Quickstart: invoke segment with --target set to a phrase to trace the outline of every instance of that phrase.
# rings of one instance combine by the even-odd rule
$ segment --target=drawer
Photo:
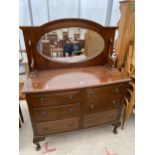
[[[28,97],[28,102],[29,102],[31,106],[36,107],[41,106],[45,107],[43,106],[49,106],[60,105],[72,103],[80,102],[81,96],[80,98],[81,94],[80,91],[70,91],[72,92],[60,93],[54,93],[48,94],[42,95],[44,94],[38,95],[32,95]]]
[[[57,133],[65,132],[70,131],[78,130],[79,128],[79,118],[77,117],[75,118],[65,119],[61,120],[53,121],[44,122],[36,123],[36,126],[38,135],[43,135]]]
[[[88,100],[96,100],[96,98],[104,99],[113,98],[120,98],[124,92],[125,88],[126,87],[122,84],[121,86],[120,84],[118,85],[106,86],[97,88],[93,88],[87,89],[86,98]]]
[[[84,112],[87,113],[92,113],[99,112],[112,109],[115,109],[120,107],[120,102],[122,101],[117,99],[115,100],[116,99],[113,99],[109,100],[102,100],[90,101],[86,101],[86,103],[84,105]]]
[[[105,112],[96,113],[92,114],[84,115],[84,128],[85,128],[98,125],[114,121],[118,119],[119,109],[112,109],[114,110],[103,111]]]
[[[67,118],[76,117],[80,115],[80,103],[75,104],[63,105],[50,107],[40,108],[33,108],[33,114],[35,121],[45,121],[54,120],[63,119]]]

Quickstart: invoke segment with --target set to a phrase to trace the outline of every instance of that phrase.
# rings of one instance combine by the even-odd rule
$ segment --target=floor
[[[19,128],[19,138],[20,136],[19,142],[20,140],[19,153],[21,155],[40,155],[44,154],[51,155],[134,155],[134,149],[135,143],[134,145],[135,133],[135,121],[134,114],[130,117],[129,121],[125,124],[125,128],[126,129],[122,130],[119,128],[118,132],[119,131],[117,135],[113,134],[112,131],[112,126],[107,126],[103,127],[103,126],[98,127],[85,130],[72,133],[54,135],[50,137],[45,139],[45,141],[40,142],[41,146],[41,150],[36,152],[35,147],[35,146],[32,142],[33,133],[32,132],[32,128],[28,111],[26,102],[22,100],[21,105],[21,106],[25,121],[20,130]]]

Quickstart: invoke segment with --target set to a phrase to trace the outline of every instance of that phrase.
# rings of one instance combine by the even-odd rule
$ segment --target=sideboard
[[[110,56],[112,52],[113,43],[116,27],[104,27],[92,21],[81,19],[65,19],[63,20],[57,20],[40,26],[26,27],[20,27],[23,31],[27,52],[30,71],[24,84],[23,91],[26,97],[34,134],[33,143],[37,145],[36,150],[40,150],[40,146],[39,141],[44,140],[48,136],[55,134],[75,131],[92,127],[95,127],[99,125],[114,125],[113,133],[117,134],[117,129],[120,125],[120,120],[122,109],[122,103],[124,99],[130,78],[119,71],[114,66]],[[80,27],[90,29],[100,34],[104,39],[104,49],[94,56],[83,61],[69,63],[67,62],[60,62],[46,57],[37,51],[37,42],[42,35],[48,32],[62,27]]]

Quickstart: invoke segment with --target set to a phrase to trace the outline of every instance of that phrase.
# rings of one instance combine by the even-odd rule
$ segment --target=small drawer
[[[61,120],[53,121],[44,122],[36,123],[36,127],[38,135],[50,134],[57,133],[67,132],[68,130],[68,132],[71,131],[78,130],[79,128],[79,118],[77,117],[75,118],[65,119]]]
[[[121,86],[120,84],[118,85],[107,86],[96,88],[87,89],[86,99],[89,100],[96,100],[96,98],[101,99],[106,99],[104,100],[111,98],[120,98],[124,92],[125,88],[126,87],[122,84]]]
[[[43,106],[49,106],[60,105],[72,103],[80,102],[81,96],[80,98],[81,94],[80,91],[71,91],[73,92],[54,93],[48,94],[42,95],[44,94],[38,95],[32,95],[28,97],[28,102],[29,102],[31,106],[36,107],[41,106],[45,107]]]
[[[80,115],[80,103],[76,103],[76,104],[63,105],[50,107],[40,108],[35,108],[33,109],[33,113],[35,121],[39,122],[40,121],[46,121],[55,120],[69,118],[76,117]]]
[[[84,112],[87,113],[92,113],[104,111],[111,109],[114,109],[119,108],[121,100],[116,99],[113,99],[109,100],[101,100],[91,101],[87,101],[84,105]]]
[[[106,123],[117,120],[118,118],[119,110],[117,109],[112,109],[114,110],[103,111],[105,112],[96,113],[92,114],[84,115],[84,128],[85,128],[98,125]]]

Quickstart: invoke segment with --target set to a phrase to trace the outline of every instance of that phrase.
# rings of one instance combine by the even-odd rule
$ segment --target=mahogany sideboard
[[[36,150],[40,149],[39,141],[44,140],[48,136],[55,134],[80,130],[101,125],[114,125],[113,133],[117,133],[117,129],[120,125],[120,118],[122,110],[122,102],[123,102],[130,78],[128,76],[124,75],[118,70],[112,67],[109,55],[112,51],[115,27],[104,27],[94,22],[83,19],[65,19],[63,20],[58,20],[36,27],[20,27],[23,31],[26,47],[30,71],[24,84],[23,91],[26,97],[34,134],[33,143],[37,145]],[[105,46],[104,50],[94,57],[81,62],[70,63],[64,62],[59,62],[47,59],[37,52],[37,42],[40,37],[47,32],[60,28],[63,24],[64,27],[81,27],[88,28],[97,32],[104,37],[105,42]]]

